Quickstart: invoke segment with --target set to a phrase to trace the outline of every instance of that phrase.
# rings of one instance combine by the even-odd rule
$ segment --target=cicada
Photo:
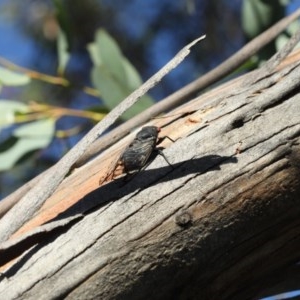
[[[136,135],[132,142],[127,146],[112,169],[112,170],[108,172],[104,179],[99,182],[101,184],[111,178],[112,180],[115,176],[115,172],[117,168],[121,168],[123,173],[130,174],[139,171],[144,167],[145,167],[154,151],[158,151],[158,154],[162,155],[169,165],[172,166],[167,159],[160,149],[156,148],[157,143],[158,139],[158,135],[160,131],[160,128],[155,126],[146,126],[141,129]]]

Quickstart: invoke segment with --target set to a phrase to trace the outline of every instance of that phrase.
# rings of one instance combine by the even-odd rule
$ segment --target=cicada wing
[[[145,166],[152,152],[155,145],[152,141],[142,141],[134,140],[124,152],[121,157],[126,172],[129,173],[139,170]]]
[[[149,159],[149,158],[153,152],[153,150],[155,146],[155,142],[153,143],[152,141],[151,143],[147,142],[149,143],[145,143],[141,146],[140,153],[141,153],[140,157],[139,162],[142,167],[145,166]]]
[[[120,175],[124,172],[124,167],[122,162],[119,157],[119,159],[117,161],[113,161],[110,165],[104,176],[100,178],[99,183],[99,185],[101,185],[112,180],[116,177]]]

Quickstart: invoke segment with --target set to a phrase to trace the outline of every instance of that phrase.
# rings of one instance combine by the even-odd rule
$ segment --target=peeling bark
[[[229,299],[252,299],[266,294],[269,288],[280,284],[284,272],[293,268],[300,259],[300,204],[300,102],[299,87],[300,61],[291,64],[255,82],[252,74],[245,75],[197,98],[170,113],[168,118],[159,119],[151,124],[163,127],[163,133],[174,139],[175,143],[165,141],[164,153],[173,164],[174,170],[167,165],[163,158],[157,157],[149,167],[135,176],[125,184],[122,177],[101,187],[97,186],[99,179],[105,172],[109,163],[117,157],[132,136],[126,138],[88,164],[78,169],[64,181],[60,188],[47,202],[38,214],[15,235],[21,235],[37,226],[53,219],[58,221],[80,213],[85,216],[74,221],[64,232],[56,232],[26,250],[21,257],[2,268],[1,297],[7,299]]]

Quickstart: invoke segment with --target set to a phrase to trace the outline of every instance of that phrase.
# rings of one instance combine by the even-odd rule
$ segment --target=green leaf
[[[277,0],[244,0],[242,8],[242,26],[244,31],[249,39],[253,38],[261,33],[278,21],[282,19],[285,15],[285,7]]]
[[[14,123],[15,119],[15,114],[18,113],[25,113],[29,111],[29,110],[28,106],[20,102],[14,101],[12,100],[0,99],[0,128]]]
[[[276,50],[280,50],[289,40],[293,34],[295,34],[298,29],[299,31],[300,25],[300,24],[299,20],[297,20],[293,22],[286,28],[285,32],[281,33],[276,39]],[[299,48],[300,44],[299,42],[295,47],[296,48],[294,49]]]
[[[87,47],[94,65],[91,74],[93,85],[98,89],[105,104],[110,110],[112,109],[142,84],[142,80],[139,74],[132,64],[123,55],[116,42],[102,29],[96,33],[96,41]],[[149,107],[154,103],[153,99],[146,95],[127,112],[121,118],[128,119]]]
[[[98,48],[96,44],[97,43],[91,43],[87,45],[87,49],[89,53],[90,57],[92,61],[95,66],[97,65],[101,65],[101,58],[98,54]]]
[[[25,85],[29,83],[30,81],[30,76],[29,78],[26,74],[22,74],[11,71],[2,67],[0,67],[0,84],[10,86],[14,86]]]
[[[70,14],[67,8],[65,1],[61,0],[52,0],[54,5],[56,17],[58,21],[60,29],[64,34],[66,40],[67,50],[69,53],[70,51],[71,46],[72,28],[71,30]]]
[[[98,60],[100,61],[100,65],[104,65],[108,69],[112,75],[114,77],[121,82],[125,79],[125,71],[123,65],[123,56],[117,44],[104,30],[101,29],[96,32],[96,40]]]
[[[44,119],[28,123],[28,124],[23,125],[18,128],[14,130],[14,136],[21,138],[25,137],[39,139],[45,141],[43,140],[48,140],[48,144],[49,143],[53,136],[55,131],[55,119],[49,118],[48,119]]]
[[[5,171],[10,169],[24,156],[30,152],[47,147],[50,143],[53,137],[55,128],[55,119],[45,119],[37,121],[21,126],[14,131],[14,136],[4,142],[0,146],[0,160],[1,162],[0,167],[0,171]]]
[[[276,44],[276,49],[278,49],[278,50],[282,48],[283,48],[283,45],[284,47],[286,43],[290,40],[290,36],[289,36],[285,33],[280,34],[278,37],[277,37],[275,42]]]
[[[67,65],[70,58],[70,54],[68,51],[68,45],[66,36],[64,32],[60,29],[59,32],[57,42],[58,61],[58,69],[57,71],[59,75],[63,75],[65,71]]]
[[[107,69],[105,66],[99,66],[93,68],[92,73],[92,80],[96,88],[101,91],[101,95],[106,105],[110,110],[116,106],[123,98],[128,92],[125,87],[118,83],[116,80]]]
[[[242,27],[244,32],[247,39],[250,40],[257,36],[263,32],[285,16],[285,8],[280,0],[244,0],[242,6]],[[255,55],[259,65],[270,58],[276,51],[275,41],[272,41],[262,49]]]
[[[101,66],[96,66],[92,71],[92,79],[97,89],[101,90],[101,93],[103,100],[108,108],[111,110],[117,105],[132,92],[126,85],[126,81],[124,84],[118,82],[105,67]],[[153,104],[153,100],[147,96],[143,96],[140,100],[127,111],[122,117],[125,119],[129,119],[135,115],[149,107]]]
[[[125,72],[125,77],[129,90],[133,91],[143,84],[143,82],[141,77],[137,71],[131,63],[125,58],[123,60],[123,64]]]

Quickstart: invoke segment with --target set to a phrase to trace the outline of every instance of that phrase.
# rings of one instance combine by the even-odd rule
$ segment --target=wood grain
[[[171,169],[161,157],[157,157],[151,165],[125,184],[121,178],[99,187],[99,179],[136,133],[129,135],[89,163],[75,171],[48,200],[37,215],[20,229],[16,236],[25,233],[39,225],[54,219],[59,220],[78,214],[85,214],[65,232],[55,233],[31,248],[21,257],[4,270],[0,288],[1,295],[7,299],[223,299],[252,299],[274,284],[280,276],[300,259],[299,217],[300,173],[300,103],[299,88],[300,60],[289,64],[258,81],[247,85],[247,74],[200,96],[171,112],[169,117],[153,120],[151,124],[162,127],[162,135],[169,135],[175,142],[164,141],[164,153],[175,167]],[[177,220],[190,217],[187,224]]]

